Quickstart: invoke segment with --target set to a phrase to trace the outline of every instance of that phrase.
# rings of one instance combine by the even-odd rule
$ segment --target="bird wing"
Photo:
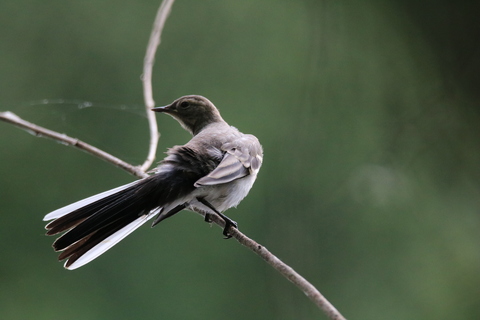
[[[226,153],[223,158],[219,165],[211,172],[206,176],[203,177],[195,182],[196,187],[204,186],[221,184],[230,182],[237,179],[243,178],[249,174],[249,170],[233,155],[229,153]]]
[[[262,149],[257,139],[251,135],[244,135],[244,136],[233,141],[222,144],[221,150],[225,153],[221,161],[216,168],[207,175],[194,182],[196,187],[214,185],[226,183],[242,178],[250,174],[256,174],[261,166],[262,160]]]

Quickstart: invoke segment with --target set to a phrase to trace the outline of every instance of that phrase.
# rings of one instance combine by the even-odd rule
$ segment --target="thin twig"
[[[248,237],[237,229],[230,227],[230,233],[236,240],[256,253],[286,278],[293,283],[299,288],[332,320],[346,320],[327,299],[310,283],[293,269],[274,255],[263,246]],[[39,137],[47,137],[58,141],[64,144],[78,148],[106,161],[140,178],[148,176],[144,171],[121,160],[99,149],[74,138],[68,136],[36,125],[26,121],[11,112],[0,112],[0,120],[6,121]],[[216,215],[211,215],[211,220],[222,228],[224,227],[224,220]]]
[[[144,59],[144,65],[142,79],[145,105],[148,121],[149,123],[150,137],[149,151],[146,159],[141,168],[144,172],[149,169],[155,159],[155,158],[159,137],[158,129],[155,114],[149,111],[156,105],[153,99],[152,84],[152,76],[156,50],[160,43],[162,31],[164,27],[167,18],[171,10],[174,0],[164,0],[159,9],[156,16]]]
[[[262,258],[282,275],[294,284],[314,303],[326,314],[329,319],[336,320],[346,320],[334,306],[309,282],[292,268],[278,258],[266,248],[244,234],[236,228],[230,227],[229,234],[239,242],[257,254]],[[224,220],[217,215],[211,215],[209,219],[222,228],[224,228]]]
[[[286,278],[294,284],[313,302],[331,319],[338,320],[346,320],[333,305],[309,282],[292,268],[286,264],[274,255],[266,248],[242,233],[237,229],[231,229],[231,234],[236,240],[256,253]]]
[[[9,111],[4,112],[0,112],[0,120],[10,123],[38,137],[44,137],[53,139],[62,143],[82,150],[108,162],[113,164],[113,165],[122,169],[139,178],[143,178],[148,176],[143,170],[124,161],[91,145],[72,137],[45,128],[24,120],[15,114]]]
[[[160,43],[160,36],[166,20],[174,0],[164,0],[161,5],[157,14],[145,57],[144,64],[143,82],[144,88],[144,96],[150,130],[150,146],[148,155],[144,164],[139,168],[123,161],[95,147],[77,139],[59,133],[34,124],[24,120],[11,112],[0,112],[0,120],[10,123],[38,137],[47,137],[65,144],[81,149],[122,169],[140,178],[144,178],[148,176],[145,172],[151,165],[154,160],[159,136],[155,116],[149,109],[155,106],[152,94],[152,86],[151,82],[154,59],[156,49]],[[336,320],[346,320],[327,299],[310,283],[293,269],[279,259],[264,247],[248,237],[236,228],[230,228],[230,234],[240,243],[255,252],[287,279],[293,283],[299,288],[326,314],[329,319]],[[210,219],[222,228],[224,227],[224,221],[219,216],[213,215]]]

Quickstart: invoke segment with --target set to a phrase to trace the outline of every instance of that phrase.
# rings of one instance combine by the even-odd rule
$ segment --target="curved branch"
[[[149,109],[155,106],[152,94],[152,86],[151,81],[152,75],[152,71],[156,49],[160,43],[160,36],[174,0],[164,0],[157,14],[144,61],[144,71],[142,79],[144,86],[144,96],[150,130],[150,146],[148,155],[144,164],[139,168],[123,161],[97,148],[77,139],[59,133],[34,124],[24,120],[11,112],[0,112],[0,120],[10,123],[38,137],[46,137],[77,148],[85,151],[118,167],[140,178],[149,176],[144,172],[151,166],[154,160],[159,136],[155,116]],[[309,282],[289,266],[283,262],[264,247],[248,237],[237,229],[231,227],[229,233],[240,243],[255,252],[287,279],[293,283],[299,288],[326,314],[329,319],[336,320],[346,320],[327,299]],[[224,220],[216,215],[211,215],[211,220],[221,227],[224,228]]]
[[[287,279],[293,283],[301,290],[332,320],[346,320],[327,299],[309,282],[293,269],[278,258],[263,246],[250,238],[235,228],[230,228],[229,233],[239,242],[253,251],[261,257]],[[77,148],[83,150],[120,168],[140,178],[149,176],[141,169],[131,165],[99,149],[79,140],[39,126],[24,120],[11,112],[6,112],[0,112],[0,120],[8,122],[38,137],[46,137]],[[216,215],[212,215],[210,218],[213,222],[223,228],[225,223],[223,219]]]
[[[266,248],[242,233],[238,229],[234,229],[231,233],[236,240],[256,253],[286,278],[294,284],[313,302],[331,319],[340,320],[346,320],[331,303],[309,282],[292,268],[286,264],[273,254]]]
[[[144,178],[148,176],[142,169],[125,162],[122,160],[91,145],[80,140],[45,128],[24,120],[15,114],[9,111],[4,112],[0,112],[0,120],[13,124],[13,125],[25,130],[35,136],[49,138],[60,142],[63,144],[77,148],[106,161],[122,169],[139,178]]]
[[[149,110],[156,105],[153,99],[152,86],[152,76],[156,50],[160,43],[161,39],[161,35],[167,18],[173,4],[175,0],[164,0],[159,9],[156,16],[144,59],[144,64],[142,78],[144,96],[147,118],[149,123],[150,137],[149,151],[146,159],[141,168],[144,171],[148,170],[152,164],[155,158],[159,137],[158,128],[155,116],[156,115]]]
[[[230,227],[229,234],[239,242],[257,254],[262,258],[282,275],[294,284],[314,303],[326,314],[329,319],[336,320],[346,320],[334,306],[309,282],[292,268],[278,258],[266,248],[244,234],[236,228]],[[212,215],[208,218],[222,228],[224,228],[225,221],[217,215]]]

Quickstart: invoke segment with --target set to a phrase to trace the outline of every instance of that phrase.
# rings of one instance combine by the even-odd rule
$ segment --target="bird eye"
[[[184,101],[180,104],[180,108],[185,109],[189,107],[190,107],[190,103],[188,101]]]

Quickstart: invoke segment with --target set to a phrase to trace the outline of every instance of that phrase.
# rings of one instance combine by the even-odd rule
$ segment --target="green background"
[[[250,1],[177,1],[168,20],[154,68],[154,99],[161,106],[185,94],[203,94],[215,103],[229,123],[260,138],[265,151],[264,164],[250,195],[238,207],[227,212],[246,234],[262,244],[312,282],[348,319],[480,319],[480,84],[479,5],[466,1]],[[75,271],[64,270],[50,246],[54,238],[44,236],[42,217],[52,210],[88,196],[134,180],[125,172],[82,152],[45,139],[38,139],[6,123],[0,123],[0,319],[325,319],[324,315],[296,288],[254,254],[233,240],[222,240],[221,229],[207,226],[200,216],[185,211],[151,229],[146,225],[95,261]],[[0,6],[0,111],[11,110],[25,119],[84,140],[136,165],[142,163],[148,148],[148,128],[142,109],[141,71],[145,49],[159,1],[56,1],[2,0]],[[187,142],[190,136],[171,118],[159,115],[159,160],[166,148]]]

